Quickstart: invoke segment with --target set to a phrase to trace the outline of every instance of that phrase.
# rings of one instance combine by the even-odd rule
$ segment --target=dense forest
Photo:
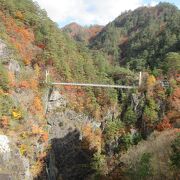
[[[154,7],[141,7],[133,11],[125,12],[104,27],[99,26],[83,27],[73,23],[62,29],[48,17],[46,11],[41,9],[39,5],[31,0],[0,0],[0,174],[7,175],[15,179],[27,179],[54,180],[58,179],[69,180],[103,179],[107,180],[126,179],[138,180],[155,179],[180,179],[180,108],[180,76],[180,10],[174,5],[167,3],[160,3]],[[133,89],[113,89],[66,86],[62,87],[52,86],[51,82],[77,82],[107,84],[130,85]],[[47,83],[45,83],[45,70],[51,72]],[[139,71],[142,71],[142,83],[138,85]],[[4,148],[5,140],[12,143]]]
[[[112,22],[105,27],[102,32],[97,35],[90,43],[90,47],[94,49],[98,49],[102,50],[108,54],[115,62],[130,68],[137,70],[143,70],[149,68],[152,70],[161,67],[167,53],[173,51],[171,52],[176,52],[180,50],[180,10],[176,7],[168,3],[161,3],[154,7],[141,7],[133,11],[129,11],[124,13],[118,17]]]

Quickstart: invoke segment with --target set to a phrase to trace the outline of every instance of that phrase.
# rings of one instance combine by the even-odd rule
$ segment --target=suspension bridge
[[[50,75],[49,71],[46,71],[46,78],[45,82],[48,84],[54,85],[69,86],[78,86],[91,87],[95,87],[110,88],[126,89],[135,89],[139,87],[140,85],[141,87],[142,81],[142,72],[139,73],[139,86],[134,86],[118,85],[102,84],[85,83],[71,82],[72,83],[68,82],[49,82],[48,79],[49,79],[48,76]]]

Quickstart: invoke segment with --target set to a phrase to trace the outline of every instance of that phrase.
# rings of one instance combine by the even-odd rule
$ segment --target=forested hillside
[[[70,23],[72,24],[69,24],[62,28],[63,31],[70,35],[70,37],[74,38],[77,41],[82,42],[89,43],[89,41],[97,35],[103,28],[103,26],[95,25],[93,25],[88,27],[84,27],[80,25],[75,23]]]
[[[159,68],[163,63],[163,61],[167,53],[171,52],[176,52],[180,51],[180,10],[172,4],[166,3],[161,3],[154,7],[141,7],[133,11],[128,11],[124,13],[118,17],[104,28],[102,32],[97,35],[91,42],[90,47],[94,49],[99,49],[108,54],[110,59],[113,59],[114,63],[118,63],[139,71],[148,68],[152,70],[155,68]]]
[[[38,4],[30,0],[0,0],[0,178],[5,177],[11,179],[25,179],[52,180],[61,179],[65,180],[98,179],[108,180],[125,179],[136,180],[143,179],[180,179],[180,138],[179,134],[180,122],[180,75],[180,11],[173,5],[166,3],[161,3],[155,7],[142,7],[132,11],[125,12],[102,29],[98,25],[87,28],[80,27],[76,24],[72,24],[64,30],[60,29],[57,24],[48,17],[46,11],[41,9]],[[132,89],[119,89],[67,86],[56,86],[51,82],[74,82],[127,85],[132,86]],[[49,70],[48,82],[45,82],[45,70]],[[138,81],[140,69],[142,73],[141,85]]]
[[[105,57],[102,53],[90,52],[85,46],[78,44],[70,38],[58,28],[58,26],[48,18],[45,11],[40,9],[41,8],[30,0],[23,0],[19,1],[13,0],[5,1],[1,0],[1,12],[0,16],[1,20],[1,31],[0,35],[2,39],[9,43],[13,50],[18,54],[20,63],[24,66],[30,66],[34,67],[37,65],[40,69],[41,77],[42,79],[46,68],[50,67],[52,77],[55,80],[70,82],[93,82],[97,83],[100,82],[105,84],[108,83],[113,83],[112,78],[107,75],[111,68]],[[116,92],[113,90],[108,90],[98,89],[96,93],[91,89],[80,89],[82,97],[76,97],[76,93],[74,96],[74,101],[73,105],[76,106],[76,102],[83,105],[80,107],[74,107],[79,110],[83,109],[88,113],[100,116],[102,115],[106,108],[102,112],[101,110],[104,99],[107,101],[110,106],[116,103]],[[100,98],[100,94],[103,96]]]

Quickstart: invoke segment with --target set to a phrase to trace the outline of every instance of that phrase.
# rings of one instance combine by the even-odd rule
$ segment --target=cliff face
[[[87,135],[84,130],[88,124],[92,129],[92,133],[100,129],[100,124],[93,119],[81,113],[77,113],[68,107],[69,105],[65,97],[60,94],[60,90],[58,88],[54,88],[49,90],[49,96],[47,104],[47,121],[49,128],[49,143],[51,144],[51,148],[48,153],[47,158],[47,170],[45,169],[39,177],[39,179],[49,178],[54,180],[57,179],[83,179],[91,175],[94,171],[90,166],[93,156],[94,150],[88,149],[88,143],[93,143],[85,139]],[[82,145],[87,143],[87,147]]]
[[[42,124],[41,121],[43,115],[42,104],[41,100],[37,98],[37,93],[36,74],[34,74],[34,69],[30,67],[24,67],[18,60],[15,55],[13,51],[4,41],[0,41],[0,56],[1,70],[0,74],[1,78],[1,83],[0,102],[1,100],[0,111],[1,120],[0,123],[0,133],[1,141],[0,150],[1,148],[0,156],[1,160],[0,166],[1,171],[0,173],[4,176],[8,176],[15,179],[33,179],[34,174],[41,172],[41,167],[38,171],[37,167],[40,167],[43,163],[40,159],[47,147],[46,131],[42,129],[45,128],[46,124]],[[38,103],[37,109],[32,108],[34,103]],[[27,82],[27,77],[31,77],[31,83]],[[37,166],[37,159],[39,159],[39,162]],[[32,81],[34,81],[34,86]]]
[[[22,156],[19,151],[17,147],[13,138],[4,135],[0,135],[0,168],[1,166],[0,173],[0,179],[26,179],[31,180],[32,178],[30,171],[30,166],[29,159]]]

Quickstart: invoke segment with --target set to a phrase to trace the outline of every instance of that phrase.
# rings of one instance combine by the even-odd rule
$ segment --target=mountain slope
[[[180,10],[173,5],[166,3],[161,3],[154,7],[142,7],[137,9],[133,11],[129,11],[124,13],[118,17],[112,22],[107,25],[91,42],[90,47],[93,49],[97,49],[102,50],[109,55],[109,58],[114,60],[114,61],[123,65],[129,65],[132,69],[141,70],[148,67],[152,69],[159,66],[162,63],[165,56],[168,52],[180,50]]]
[[[78,24],[74,23],[70,23],[72,24],[67,25],[63,28],[62,29],[62,30],[70,35],[70,37],[74,38],[76,41],[85,42],[87,43],[99,33],[103,28],[104,27],[99,25],[95,25],[88,27],[83,27]]]
[[[0,0],[0,180],[2,174],[8,178],[23,179],[78,179],[109,179],[108,174],[113,180],[117,164],[120,165],[120,157],[127,152],[130,147],[143,147],[136,145],[156,130],[163,136],[162,132],[168,129],[179,128],[180,121],[179,112],[180,97],[179,82],[179,53],[170,53],[165,59],[164,71],[166,71],[166,78],[162,74],[154,76],[146,69],[143,73],[142,86],[131,90],[122,90],[99,88],[87,88],[68,86],[63,87],[53,85],[49,82],[82,82],[108,84],[137,85],[137,74],[128,68],[124,68],[109,62],[105,53],[98,49],[92,50],[87,48],[85,43],[76,42],[64,32],[58,28],[56,24],[48,18],[47,13],[31,0]],[[169,141],[168,146],[173,145],[174,149],[166,157],[171,159],[174,174],[179,174],[179,141],[173,142]],[[112,60],[115,51],[117,37],[113,35],[114,29],[110,28],[107,42],[107,50],[111,48],[110,60]],[[148,168],[150,159],[148,154],[145,158],[144,166],[138,165],[144,176],[140,174],[140,180],[144,177],[150,178],[152,171]],[[46,84],[45,81],[45,72],[48,68],[50,75]],[[128,41],[124,36],[121,40],[124,46]],[[174,28],[172,32],[176,34],[179,30]],[[117,177],[125,176],[128,178],[126,172]],[[164,171],[165,177],[168,176],[168,171]],[[133,165],[132,173],[137,171]],[[145,146],[152,152],[151,146]],[[116,169],[122,171],[126,164],[121,168]],[[158,145],[158,149],[166,149]],[[178,132],[173,130],[175,137]],[[137,153],[139,159],[142,153]],[[173,180],[173,175],[168,178]],[[143,26],[137,30],[143,30]],[[119,34],[118,29],[115,34]]]
[[[48,18],[45,11],[40,9],[38,5],[28,0],[21,0],[17,2],[16,0],[11,0],[7,2],[0,0],[0,19],[1,21],[0,38],[9,43],[22,61],[19,62],[26,66],[34,68],[36,65],[40,70],[40,76],[42,80],[46,67],[51,71],[51,78],[57,81],[76,82],[113,83],[112,79],[108,77],[107,70],[109,67],[107,60],[101,53],[94,53],[90,51],[82,45],[78,44],[70,38],[56,26],[57,25]],[[101,106],[104,99],[96,97],[99,93],[93,91],[95,90],[81,88],[82,97],[76,96],[77,89],[75,89],[76,92],[73,96],[74,101],[73,106],[79,110],[83,109],[87,113],[100,114],[97,116],[101,116]],[[112,90],[99,89],[98,91],[103,93],[106,96],[111,96],[108,102],[114,104],[116,97],[116,92]],[[89,103],[85,100],[86,98],[95,105],[88,107]],[[77,107],[77,102],[82,104],[81,108]],[[100,59],[103,63],[99,63]]]

